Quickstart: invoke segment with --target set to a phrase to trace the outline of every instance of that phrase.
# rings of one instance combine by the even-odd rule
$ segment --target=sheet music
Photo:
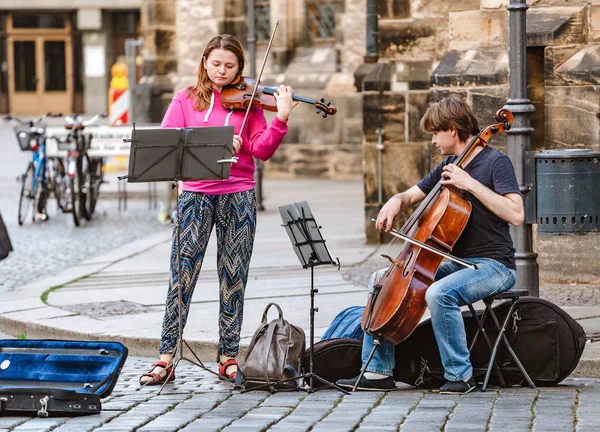
[[[291,242],[294,246],[294,250],[303,267],[308,268],[313,251],[316,256],[315,265],[324,264],[333,264],[334,262],[320,231],[313,214],[307,202],[305,201],[279,207],[281,217]]]
[[[230,157],[232,153],[233,131],[233,126],[215,126],[199,128],[164,128],[133,129],[131,142],[129,163],[128,182],[166,181],[173,180],[217,180],[229,178],[231,163],[218,163],[222,159]]]

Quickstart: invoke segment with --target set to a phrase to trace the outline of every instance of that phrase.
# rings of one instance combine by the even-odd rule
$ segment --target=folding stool
[[[524,378],[532,389],[536,388],[534,384],[512,348],[505,334],[507,326],[515,310],[519,297],[528,295],[528,291],[524,289],[510,289],[510,290],[484,298],[485,309],[479,318],[472,304],[467,304],[477,324],[478,328],[468,351],[471,352],[475,345],[480,334],[483,336],[490,351],[490,357],[482,389],[483,392],[487,390],[492,368],[497,372],[501,387],[507,387],[501,371],[496,362],[497,351],[501,341],[503,341],[513,360],[520,370]],[[496,300],[510,300],[511,302],[508,312],[502,324],[501,325],[492,308],[492,303]],[[490,315],[498,334],[492,347],[491,342],[484,328],[484,322]]]

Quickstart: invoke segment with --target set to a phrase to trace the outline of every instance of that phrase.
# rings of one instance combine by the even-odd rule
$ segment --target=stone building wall
[[[303,176],[343,179],[360,179],[362,174],[362,98],[355,87],[354,71],[363,61],[365,42],[365,20],[366,0],[339,0],[336,18],[336,42],[325,46],[311,46],[306,36],[306,12],[304,0],[276,0],[287,5],[286,12],[288,27],[287,63],[283,69],[274,65],[268,70],[263,82],[277,85],[282,84],[291,85],[298,95],[315,100],[325,99],[325,103],[330,102],[337,108],[337,114],[324,118],[316,115],[314,105],[300,104],[294,111],[289,124],[290,130],[284,142],[273,158],[265,164],[265,174],[272,177],[284,177],[289,178]],[[274,18],[272,10],[272,23]]]
[[[417,126],[431,99],[431,73],[448,51],[451,31],[449,13],[452,0],[430,1],[391,0],[378,2],[379,26],[379,64],[363,64],[357,71],[357,80],[362,91],[363,103],[363,160],[365,192],[365,221],[368,242],[378,242],[384,240],[374,228],[371,218],[376,216],[381,206],[378,189],[382,188],[382,204],[395,194],[415,184],[431,166],[428,138]],[[378,131],[382,131],[382,183],[380,187],[378,174],[379,140]]]
[[[366,74],[363,84],[365,211],[365,228],[369,242],[387,241],[376,232],[370,219],[379,211],[377,164],[377,128],[384,129],[383,178],[383,201],[412,185],[442,159],[428,143],[429,137],[419,132],[418,121],[430,101],[438,100],[449,92],[459,92],[470,102],[482,128],[494,122],[494,112],[506,104],[509,94],[509,68],[508,59],[509,29],[508,0],[448,0],[444,3],[431,3],[431,9],[423,2],[405,0],[384,2],[395,12],[402,11],[401,16],[389,19],[380,11],[380,59],[377,71],[385,71],[381,64],[391,65],[390,73]],[[596,1],[528,1],[527,22],[527,69],[528,97],[536,110],[530,119],[535,130],[531,137],[531,150],[578,148],[600,150],[600,4]],[[536,235],[534,224],[534,250],[539,254],[540,276],[549,279],[572,280],[578,282],[600,281],[600,264],[591,257],[600,253],[600,239],[597,234],[577,236]],[[492,145],[506,151],[506,133],[494,138]]]
[[[141,50],[141,54],[144,59],[144,68],[143,75],[137,86],[135,96],[135,120],[139,122],[160,122],[169,102],[173,86],[172,82],[177,73],[178,67],[177,46],[177,9],[172,0],[143,0],[140,11],[141,27],[142,36],[144,41]]]
[[[353,72],[362,61],[364,53],[366,0],[338,0],[336,14],[336,40],[330,44],[312,46],[307,39],[307,19],[306,0],[270,0],[271,31],[278,19],[279,25],[261,82],[266,85],[290,84],[298,95],[317,101],[322,98],[337,107],[337,114],[324,119],[315,114],[315,106],[303,103],[296,108],[289,123],[290,129],[284,144],[264,168],[267,175],[280,177],[313,176],[341,179],[362,177],[362,99],[355,87]],[[146,66],[144,76],[138,88],[139,121],[160,122],[174,92],[197,81],[197,69],[204,46],[214,36],[221,33],[232,33],[246,46],[247,31],[246,0],[143,0],[142,25],[145,42],[143,53]],[[265,54],[266,42],[258,42],[256,52],[256,68],[258,72]],[[247,64],[243,74],[250,75],[250,65]],[[266,113],[269,121],[275,114]]]

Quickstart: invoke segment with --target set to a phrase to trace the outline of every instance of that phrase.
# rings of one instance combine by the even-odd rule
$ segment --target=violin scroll
[[[321,114],[322,111],[322,117],[325,118],[329,115],[335,115],[337,111],[336,107],[331,105],[331,101],[324,105],[325,99],[321,97],[320,101],[315,102],[314,104],[317,109],[316,112],[317,114]]]

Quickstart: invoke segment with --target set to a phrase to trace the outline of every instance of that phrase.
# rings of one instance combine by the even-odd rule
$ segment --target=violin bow
[[[271,35],[263,61],[258,77],[256,77],[255,83],[250,100],[249,104],[246,111],[240,130],[239,135],[242,136],[250,110],[252,107],[253,101],[255,97],[262,74],[268,58],[273,40],[277,29],[279,24],[279,20],[277,20]]]

